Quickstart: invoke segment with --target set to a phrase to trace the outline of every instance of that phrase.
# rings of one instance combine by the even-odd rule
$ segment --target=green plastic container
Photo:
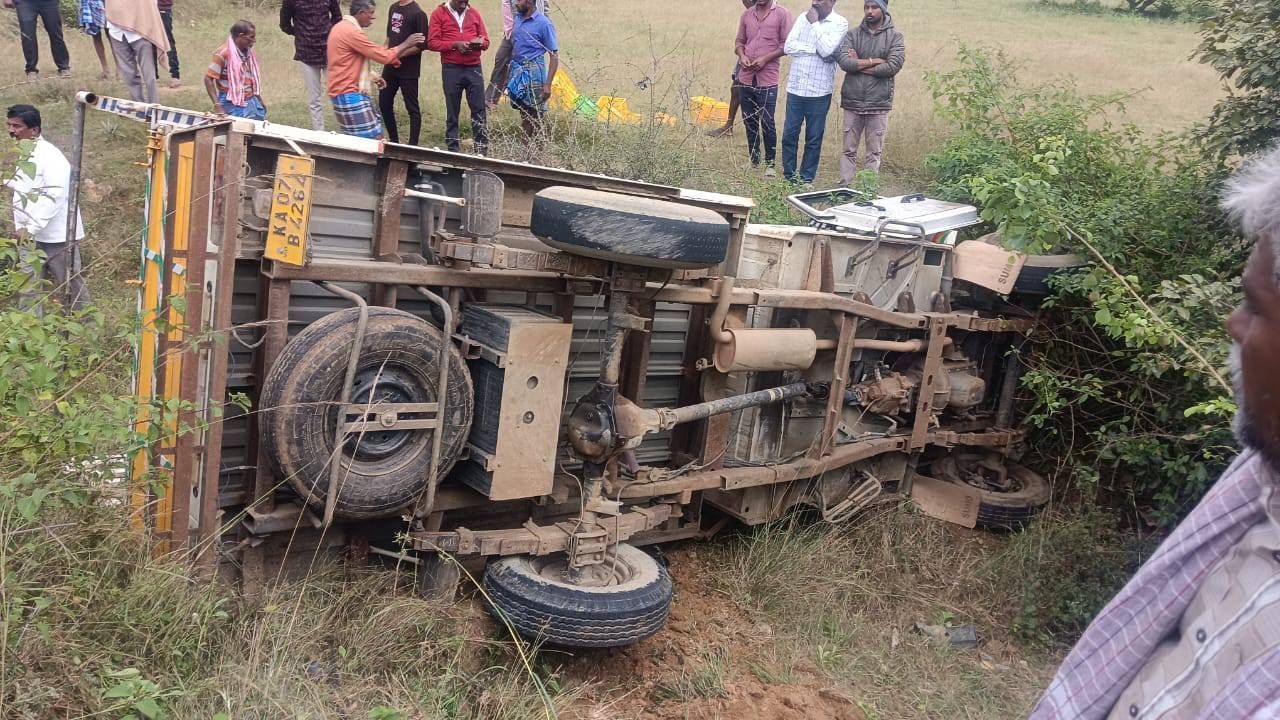
[[[578,115],[593,120],[597,119],[599,108],[596,102],[589,97],[581,94],[574,102],[573,112]]]

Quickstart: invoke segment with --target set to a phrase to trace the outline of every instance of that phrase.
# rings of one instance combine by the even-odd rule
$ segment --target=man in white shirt
[[[83,309],[89,299],[80,271],[79,241],[85,236],[78,211],[76,221],[76,241],[68,248],[67,238],[68,200],[71,167],[63,153],[42,137],[40,112],[32,105],[18,104],[7,109],[7,128],[11,137],[33,142],[31,154],[4,183],[14,192],[13,203],[14,225],[22,257],[22,264],[32,276],[37,285],[46,279],[53,283],[55,297],[69,297],[71,310]],[[37,269],[27,241],[34,241],[34,247],[44,255],[43,267]]]
[[[811,9],[795,21],[786,39],[783,51],[792,58],[787,86],[786,117],[782,138],[782,161],[784,178],[791,182],[811,185],[816,178],[828,111],[831,102],[837,65],[835,53],[848,29],[848,20],[834,12],[835,0],[813,0]],[[805,143],[802,163],[797,173],[797,148],[802,124],[805,128]]]

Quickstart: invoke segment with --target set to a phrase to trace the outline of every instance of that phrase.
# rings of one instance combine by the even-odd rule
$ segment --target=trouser
[[[418,94],[418,77],[403,77],[385,72],[383,78],[386,84],[379,92],[378,101],[384,125],[390,142],[400,143],[398,131],[394,102],[397,91],[401,92],[409,120],[409,144],[415,145],[419,144],[421,125],[421,115]]]
[[[168,71],[171,78],[176,79],[180,78],[179,58],[176,46],[176,40],[173,32],[172,9],[159,11],[166,34],[169,45],[169,49],[167,53],[168,67]],[[157,78],[159,71],[159,63],[157,57]]]
[[[788,93],[786,101],[786,116],[781,143],[782,151],[783,177],[789,180],[811,183],[816,179],[825,129],[826,119],[832,96],[806,97]],[[803,157],[798,176],[797,169],[798,142],[802,123],[804,125],[805,137]]]
[[[507,87],[510,75],[510,66],[513,44],[511,38],[504,38],[497,49],[489,84],[486,95],[486,100],[491,103],[496,103]]]
[[[746,131],[749,155],[753,165],[759,165],[761,157],[760,146],[763,139],[763,153],[765,163],[770,166],[774,165],[777,145],[775,117],[778,86],[760,87],[743,85],[741,89],[741,110]]]
[[[43,299],[47,293],[60,302],[70,298],[69,309],[76,311],[84,308],[90,300],[83,280],[79,244],[75,244],[73,252],[69,252],[67,243],[49,243],[35,242],[35,248],[45,255],[43,261],[39,260],[28,246],[19,246],[19,263],[24,272],[32,278],[32,284],[18,295],[21,307],[32,309],[38,316],[43,317]]]
[[[468,65],[442,64],[442,80],[446,106],[446,124],[445,137],[447,150],[456,151],[460,150],[458,121],[463,95],[465,94],[472,124],[472,131],[477,154],[485,154],[487,150],[487,142],[485,93],[483,72],[480,65]]]
[[[882,151],[888,126],[888,113],[859,114],[849,110],[843,110],[843,149],[840,160],[841,185],[847,185],[853,181],[858,171],[857,157],[860,141],[864,136],[866,150],[863,168],[879,173]]]
[[[37,32],[37,18],[41,21],[49,38],[51,53],[56,67],[60,70],[70,69],[70,56],[64,39],[59,9],[58,0],[16,0],[16,8],[26,72],[34,72],[38,71],[39,47]]]
[[[303,73],[311,122],[312,129],[320,131],[325,130],[325,107],[327,98],[326,75],[326,69],[299,62]]]
[[[131,99],[138,102],[154,103],[158,102],[158,94],[155,69],[156,47],[143,37],[131,43],[110,36],[111,45],[120,75],[129,89]]]

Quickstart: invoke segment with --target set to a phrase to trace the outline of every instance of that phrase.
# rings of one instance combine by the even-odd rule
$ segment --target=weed
[[[653,696],[657,702],[672,701],[687,702],[697,699],[721,697],[725,695],[726,667],[727,659],[723,650],[715,649],[700,654],[698,658],[682,668],[678,676],[669,682],[659,683],[655,688]]]

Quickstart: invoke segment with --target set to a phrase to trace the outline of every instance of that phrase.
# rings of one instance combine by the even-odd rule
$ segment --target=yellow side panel
[[[189,141],[176,145],[176,192],[171,204],[173,223],[173,257],[165,258],[170,276],[170,291],[167,321],[167,348],[163,359],[165,383],[162,394],[164,405],[164,434],[160,442],[160,448],[172,452],[177,440],[183,346],[185,339],[183,304],[186,295],[185,264],[188,249],[194,163],[194,143]],[[172,530],[173,484],[168,482],[163,496],[158,499],[156,511],[156,531],[162,537],[167,537]],[[162,542],[158,552],[168,552],[168,542]],[[165,463],[172,466],[171,459]]]
[[[306,157],[282,154],[278,158],[266,245],[266,258],[300,267],[306,263],[306,243],[314,173],[314,159]]]
[[[156,355],[158,335],[155,324],[162,288],[162,268],[164,244],[164,199],[166,184],[166,166],[168,159],[164,150],[164,137],[158,133],[151,136],[148,149],[150,174],[149,183],[147,230],[142,262],[140,305],[141,327],[135,375],[135,392],[139,402],[136,430],[145,438],[151,429],[150,404],[154,398],[154,382],[157,369]],[[140,532],[144,527],[144,516],[148,500],[147,475],[149,463],[149,450],[144,446],[133,455],[131,466],[130,507],[132,527]]]

